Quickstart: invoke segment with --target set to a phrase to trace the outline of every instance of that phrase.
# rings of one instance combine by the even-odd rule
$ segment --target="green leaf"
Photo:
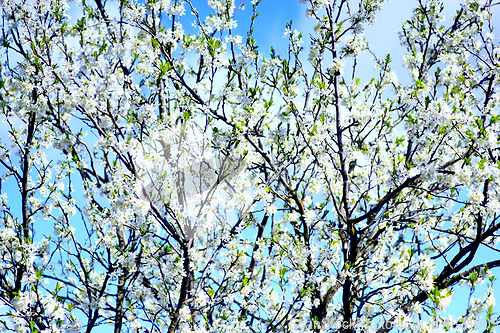
[[[284,268],[280,269],[280,270],[279,274],[281,279],[283,279],[285,275],[288,270],[285,266]]]
[[[478,278],[478,273],[476,272],[474,272],[470,274],[469,279],[473,284],[477,282]]]
[[[479,168],[482,170],[484,170],[485,166],[486,159],[484,156],[478,163]]]
[[[430,103],[430,98],[431,97],[427,96],[425,98],[425,106],[427,109]]]

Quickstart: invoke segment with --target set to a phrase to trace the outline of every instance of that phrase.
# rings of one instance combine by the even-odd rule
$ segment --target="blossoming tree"
[[[493,0],[467,0],[446,20],[440,0],[415,1],[413,14],[401,27],[400,40],[407,53],[403,61],[409,73],[393,73],[390,55],[373,53],[369,46],[381,41],[364,39],[363,34],[383,8],[383,0],[308,0],[306,13],[314,29],[307,37],[289,25],[282,27],[289,42],[287,51],[259,49],[258,2],[173,0],[121,1],[12,0],[2,2],[0,102],[2,120],[0,138],[0,224],[0,330],[23,332],[354,332],[427,332],[436,330],[491,331],[500,323],[493,306],[500,223],[499,83],[500,47],[494,46]],[[369,80],[359,69],[361,53],[372,54],[375,75]],[[236,18],[247,18],[248,27],[236,26]],[[448,307],[451,302],[462,305],[459,310]]]

